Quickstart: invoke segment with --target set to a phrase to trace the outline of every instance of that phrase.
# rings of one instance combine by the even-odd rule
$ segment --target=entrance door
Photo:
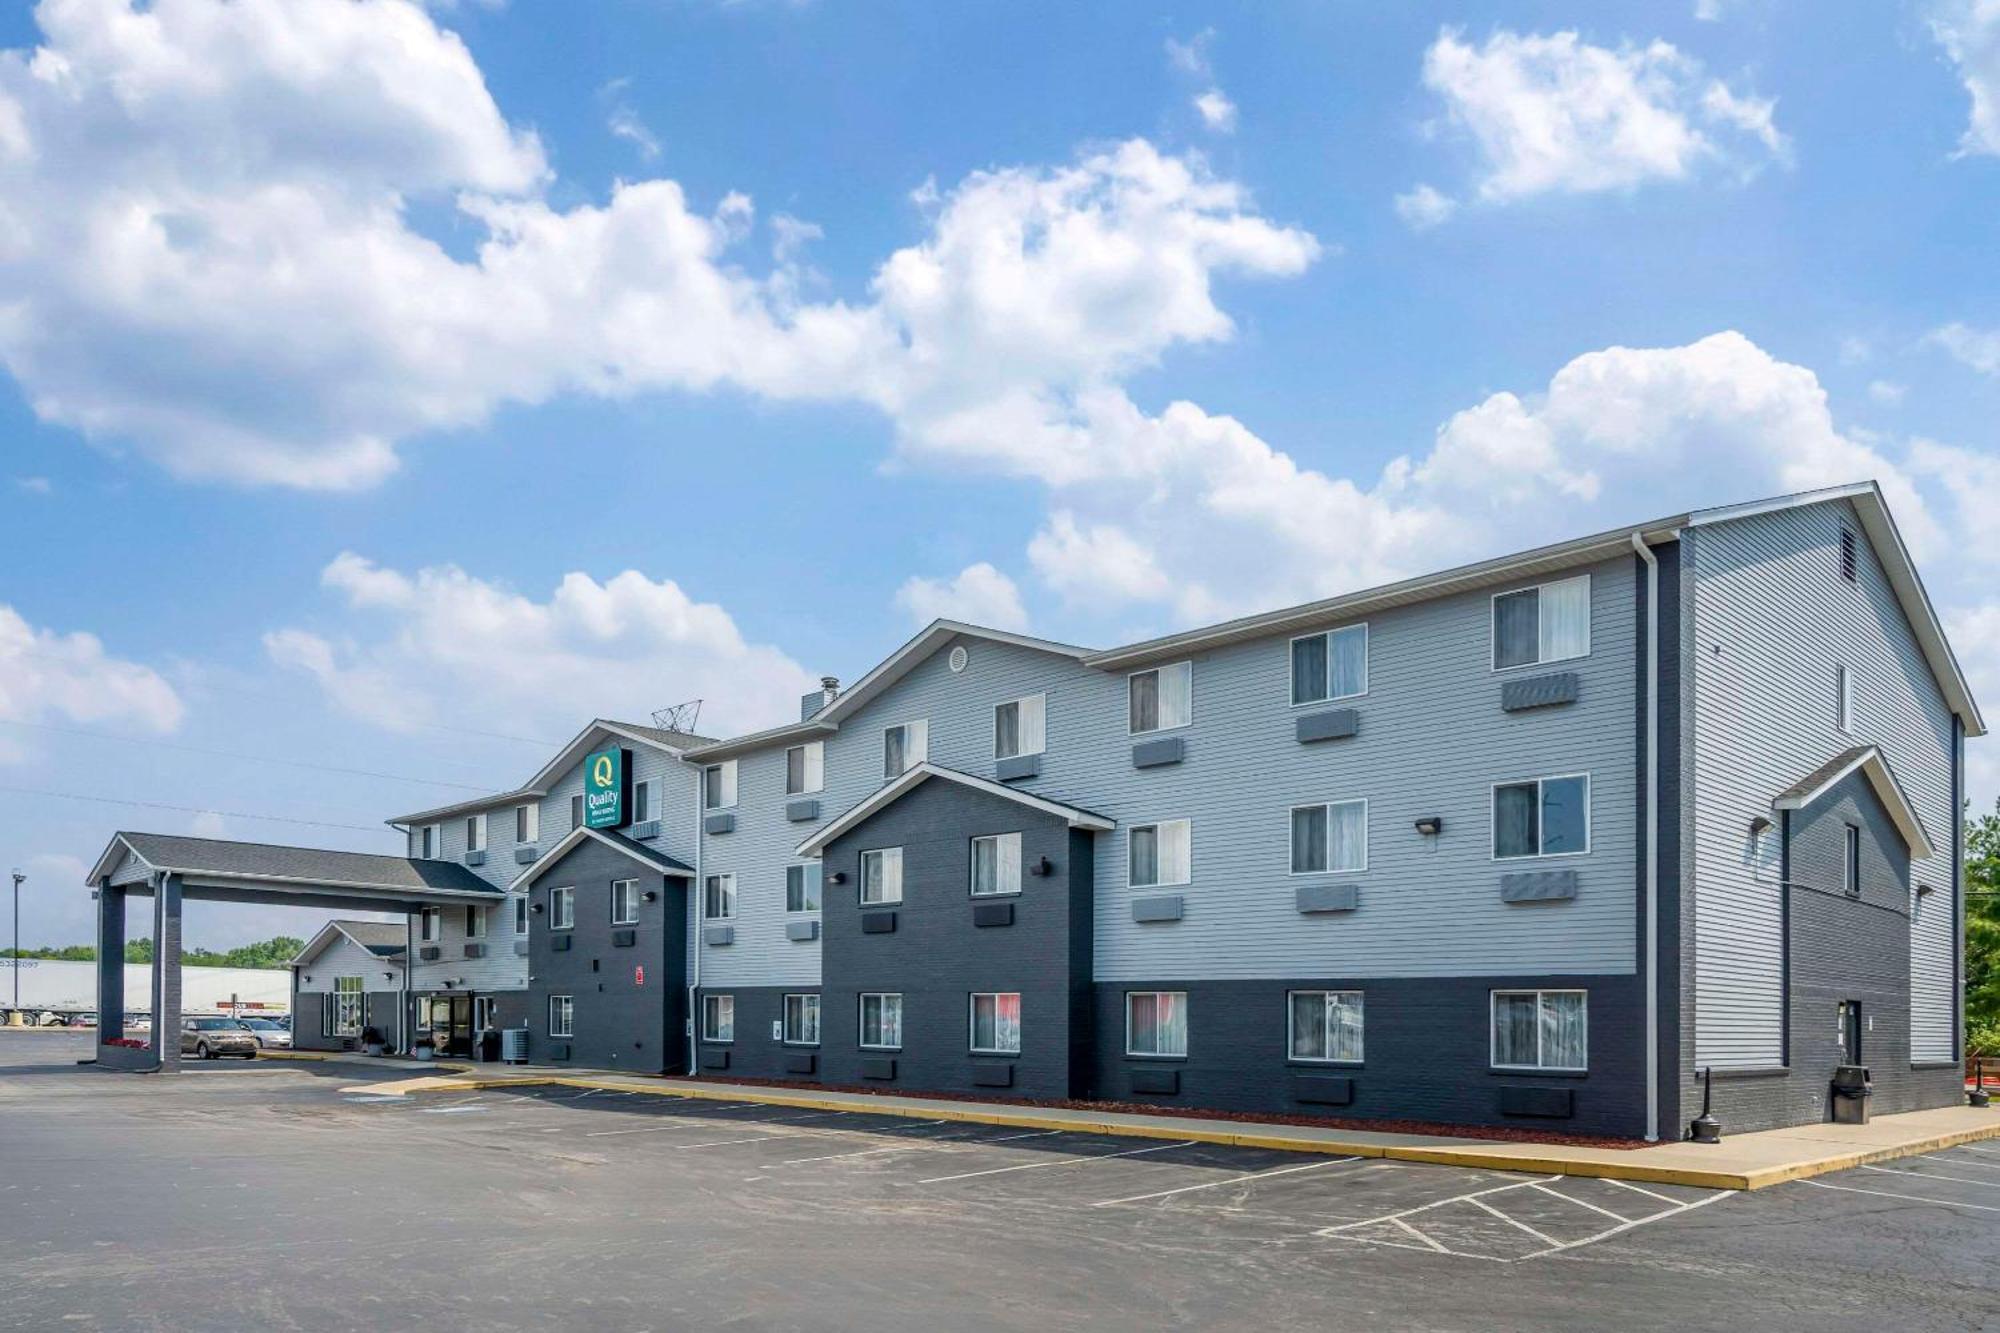
[[[1841,1001],[1838,1006],[1838,1037],[1843,1053],[1843,1064],[1858,1065],[1862,1062],[1862,1029],[1861,1004],[1857,1001]]]
[[[447,1052],[455,1056],[471,1056],[473,1049],[473,1032],[472,1021],[473,997],[463,994],[455,994],[449,997],[449,1012]]]

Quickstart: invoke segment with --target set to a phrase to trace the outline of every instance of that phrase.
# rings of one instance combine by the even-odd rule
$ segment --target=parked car
[[[292,1037],[289,1028],[273,1019],[261,1017],[236,1018],[237,1024],[251,1033],[260,1049],[287,1049],[291,1047]]]
[[[70,1016],[67,1026],[73,1028],[93,1028],[97,1026],[98,1016],[94,1013],[81,1013]]]
[[[255,1059],[258,1049],[256,1038],[231,1017],[189,1017],[183,1020],[180,1042],[182,1055],[191,1054],[203,1059],[215,1059],[227,1054]]]

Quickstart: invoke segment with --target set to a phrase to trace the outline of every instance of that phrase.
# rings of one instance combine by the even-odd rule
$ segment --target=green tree
[[[1996,801],[1994,812],[1973,820],[1968,827],[1965,868],[1966,889],[1965,994],[1966,1048],[1971,1053],[2000,1056],[2000,800]]]
[[[278,936],[224,951],[218,951],[195,947],[184,948],[182,956],[183,967],[282,968],[304,947],[304,941],[298,937]],[[69,945],[0,950],[0,956],[37,960],[90,962],[96,959],[96,949],[90,945]],[[154,946],[149,938],[127,941],[124,960],[129,964],[151,964]]]

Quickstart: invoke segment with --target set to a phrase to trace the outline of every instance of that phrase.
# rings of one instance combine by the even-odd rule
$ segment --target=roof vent
[[[821,677],[821,691],[825,702],[830,703],[837,697],[839,690],[839,682],[838,677],[829,675]]]
[[[801,699],[800,721],[809,721],[834,701],[838,694],[838,677],[822,676],[821,686],[818,691],[804,695]]]

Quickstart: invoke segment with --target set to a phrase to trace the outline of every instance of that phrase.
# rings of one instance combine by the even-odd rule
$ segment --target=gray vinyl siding
[[[145,881],[150,873],[149,867],[137,854],[128,851],[120,863],[117,869],[110,877],[112,884],[121,886]]]
[[[398,962],[381,958],[360,947],[343,934],[319,954],[299,968],[299,989],[301,996],[334,991],[334,978],[341,976],[353,976],[363,978],[363,991],[397,990],[399,983],[383,975],[400,971]],[[317,1010],[309,1008],[300,1019],[315,1032],[320,1022]]]
[[[1782,936],[1776,871],[1752,877],[1748,825],[1781,792],[1851,745],[1880,745],[1913,803],[1939,854],[1911,865],[1911,880],[1940,890],[1914,911],[1912,925],[1911,1057],[1917,1061],[1951,1058],[1956,937],[1952,921],[1952,719],[1853,509],[1843,503],[1774,512],[1696,528],[1688,534],[1692,573],[1692,757],[1696,1063],[1724,1070],[1773,1067],[1783,1060]],[[1835,666],[1844,663],[1854,672],[1860,725],[1851,737],[1836,728]],[[1839,573],[1839,530],[1844,521],[1859,543],[1859,582],[1851,585]]]
[[[1027,694],[1047,694],[1047,744],[1038,777],[1012,785],[1113,817],[1119,827],[1096,838],[1095,973],[1098,982],[1166,977],[1216,979],[1332,975],[1411,976],[1630,973],[1634,960],[1634,570],[1623,558],[1592,568],[1592,654],[1549,667],[1580,675],[1579,703],[1513,715],[1500,711],[1501,682],[1537,671],[1491,671],[1489,595],[1483,591],[1382,614],[1370,623],[1370,694],[1327,706],[1359,709],[1360,736],[1308,746],[1295,740],[1295,717],[1317,706],[1290,706],[1288,635],[1218,650],[1193,662],[1193,725],[1165,734],[1185,738],[1188,758],[1178,765],[1137,771],[1127,727],[1126,678],[1033,649],[968,638],[966,671],[950,673],[948,642],[827,737],[822,819],[837,816],[880,786],[884,727],[927,718],[931,762],[991,777],[993,706]],[[704,839],[704,873],[738,872],[737,942],[703,950],[702,986],[813,983],[819,974],[804,961],[813,949],[783,939],[783,864],[814,825],[784,821],[783,747],[741,760],[736,832]],[[1592,846],[1588,856],[1498,864],[1490,858],[1490,785],[1496,781],[1583,772],[1592,774]],[[1126,831],[1130,824],[1185,817],[1193,821],[1193,884],[1152,891],[1185,895],[1185,919],[1147,926],[1133,922],[1126,870]],[[1369,800],[1369,870],[1358,875],[1290,876],[1289,815],[1292,805],[1355,798]],[[1510,869],[1573,868],[1582,884],[1574,901],[1522,905],[1501,902],[1499,878]],[[1359,911],[1306,917],[1295,909],[1301,883],[1358,883]],[[1434,842],[1416,835],[1411,822],[1424,813],[1444,816],[1445,834]],[[827,895],[856,892],[850,884],[824,888]]]

